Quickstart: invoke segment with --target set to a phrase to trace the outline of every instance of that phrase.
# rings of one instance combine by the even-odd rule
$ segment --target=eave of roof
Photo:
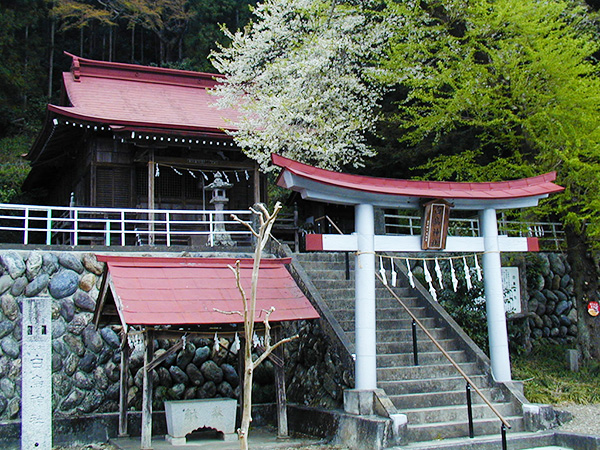
[[[274,154],[272,158],[273,163],[283,169],[277,180],[278,185],[301,193],[303,198],[342,204],[350,204],[369,203],[380,206],[389,206],[418,208],[422,199],[442,198],[452,202],[460,209],[481,209],[486,207],[507,208],[530,206],[550,194],[562,191],[564,188],[553,183],[556,178],[556,172],[548,173],[535,177],[509,181],[478,183],[403,180],[399,179],[381,178],[341,173],[314,167]]]
[[[243,317],[235,313],[229,314],[225,312],[243,311],[243,305],[234,275],[228,265],[235,265],[236,259],[228,258],[169,258],[125,257],[99,255],[97,260],[106,262],[108,281],[123,325],[192,325],[235,324],[243,323]],[[271,322],[319,318],[318,314],[299,288],[285,267],[290,259],[262,259],[260,267],[255,321],[263,322],[266,309],[275,308],[270,318]],[[249,294],[253,259],[240,259],[240,272],[242,285]],[[104,304],[104,299],[99,299],[97,304]]]

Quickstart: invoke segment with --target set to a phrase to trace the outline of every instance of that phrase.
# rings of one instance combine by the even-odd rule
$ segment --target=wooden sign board
[[[451,204],[443,200],[433,200],[424,204],[424,213],[421,232],[422,238],[421,246],[423,250],[443,250],[446,246],[446,240],[448,233],[449,215]]]

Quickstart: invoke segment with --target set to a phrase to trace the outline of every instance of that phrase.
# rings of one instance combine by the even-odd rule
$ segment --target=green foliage
[[[9,203],[15,199],[20,193],[20,188],[29,171],[29,165],[22,159],[21,155],[27,152],[31,144],[31,139],[24,136],[18,136],[16,137],[0,139],[0,203]]]
[[[486,311],[483,288],[483,284],[477,280],[475,270],[471,271],[471,278],[473,285],[472,289],[467,290],[464,280],[464,271],[462,263],[458,264],[459,260],[455,260],[454,265],[456,272],[456,277],[460,280],[456,293],[452,288],[452,282],[450,276],[450,268],[443,268],[442,270],[445,289],[439,292],[438,301],[469,336],[485,353],[488,353],[489,346],[488,337]],[[448,263],[444,262],[439,262],[442,267]]]
[[[487,181],[518,178],[554,170],[558,171],[558,183],[565,186],[565,193],[551,196],[543,213],[560,217],[562,221],[594,238],[600,237],[600,130],[597,117],[600,106],[600,81],[594,56],[599,49],[597,25],[593,21],[593,15],[577,3],[565,0],[475,0],[437,0],[426,4],[388,1],[391,17],[398,25],[393,36],[388,57],[380,74],[382,80],[395,86],[398,97],[385,116],[387,127],[397,126],[398,145],[409,150],[427,148],[421,168],[425,177],[466,181]]]
[[[568,403],[585,404],[600,402],[600,392],[598,388],[600,381],[600,373],[597,363],[585,366],[578,372],[571,372],[568,368],[566,361],[566,347],[542,343],[536,346],[530,354],[513,356],[512,360],[513,368],[513,379],[524,381],[525,395],[529,401],[537,403],[554,404]]]

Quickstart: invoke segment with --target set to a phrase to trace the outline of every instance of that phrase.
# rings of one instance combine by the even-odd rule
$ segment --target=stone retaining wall
[[[52,300],[52,348],[53,406],[55,417],[72,417],[84,414],[118,411],[119,390],[120,339],[117,333],[119,327],[104,327],[97,331],[91,323],[103,268],[92,253],[30,251],[2,251],[0,255],[0,420],[18,419],[20,415],[21,371],[21,298],[48,295]],[[191,337],[187,337],[185,348],[168,358],[151,373],[155,385],[153,402],[155,410],[163,410],[163,400],[198,398],[227,397],[237,398],[239,394],[239,378],[237,372],[237,357],[228,350],[233,342],[220,338],[220,347],[215,351],[214,340]],[[128,404],[131,409],[141,409],[141,392],[143,355],[140,349],[131,354],[130,363]],[[268,361],[255,372],[254,399],[256,403],[273,401],[274,397],[272,367]],[[174,342],[156,340],[155,345],[157,355],[169,348]]]
[[[540,253],[533,255],[529,255],[526,260],[527,280],[527,307],[529,314],[528,321],[531,331],[531,340],[537,340],[543,338],[547,338],[558,343],[564,344],[573,342],[577,334],[577,317],[576,304],[573,288],[574,284],[571,275],[571,268],[566,259],[566,255],[555,253]]]
[[[92,253],[32,251],[0,251],[0,421],[18,419],[20,415],[21,371],[20,347],[21,337],[21,298],[47,295],[52,299],[53,371],[53,406],[56,417],[74,417],[86,414],[117,411],[120,355],[118,327],[105,327],[96,331],[91,321],[103,268]],[[168,358],[151,374],[154,382],[154,410],[163,410],[163,400],[239,396],[239,378],[237,372],[237,356],[230,353],[231,340],[220,338],[219,350],[215,350],[214,340],[192,337],[187,338],[185,348]],[[352,367],[346,367],[323,331],[318,320],[287,324],[284,334],[288,336],[297,332],[301,338],[285,345],[288,393],[289,400],[301,404],[330,408],[341,407],[344,389],[353,386]],[[572,341],[576,333],[576,313],[570,269],[564,256],[555,254],[538,254],[527,259],[527,287],[521,290],[529,310],[524,326],[529,328],[525,339],[549,338],[563,344]],[[267,361],[255,371],[253,394],[254,403],[274,402],[273,366]],[[130,362],[128,405],[133,410],[141,410],[142,351],[133,351]],[[158,339],[156,354],[163,352],[174,343]]]

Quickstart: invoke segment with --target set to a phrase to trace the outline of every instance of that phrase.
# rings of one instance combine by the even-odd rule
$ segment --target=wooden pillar
[[[123,333],[122,338],[123,340],[121,348],[120,382],[119,399],[119,422],[118,437],[124,437],[128,436],[128,425],[127,421],[128,417],[128,411],[127,413],[128,406],[127,402],[128,398],[128,374],[130,350],[128,342],[127,334]]]
[[[278,361],[274,364],[276,391],[277,413],[278,431],[278,438],[289,438],[287,415],[287,403],[285,377],[285,368],[283,346],[281,346],[274,350],[274,355]],[[281,339],[281,326],[274,328],[274,341],[277,342]]]
[[[155,158],[153,149],[150,149],[148,155],[149,160],[148,161],[148,209],[151,210],[155,209],[155,178],[156,164],[154,160]],[[148,216],[149,224],[148,245],[154,245],[154,213],[150,213]]]
[[[142,404],[141,442],[141,450],[148,450],[152,449],[152,403],[153,391],[152,380],[148,369],[147,368],[153,357],[153,330],[148,328],[144,334],[145,339],[144,362],[143,381]]]

